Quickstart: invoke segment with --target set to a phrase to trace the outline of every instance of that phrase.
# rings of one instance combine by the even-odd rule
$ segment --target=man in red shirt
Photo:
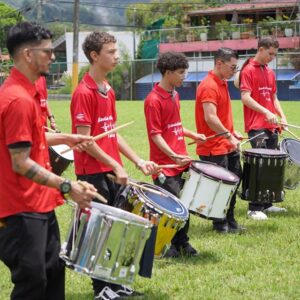
[[[10,299],[34,300],[47,299],[64,299],[64,264],[59,260],[60,242],[59,231],[54,209],[63,203],[63,195],[69,194],[82,208],[87,208],[96,190],[93,186],[88,184],[87,188],[83,189],[79,183],[65,179],[52,173],[48,153],[48,143],[55,145],[63,142],[74,147],[77,143],[90,141],[90,138],[77,135],[65,135],[61,134],[45,136],[43,117],[39,96],[34,83],[41,75],[49,72],[49,66],[54,55],[51,41],[52,33],[38,25],[27,22],[23,22],[11,28],[7,36],[7,48],[14,62],[14,68],[0,89],[0,155],[2,159],[0,171],[0,258],[11,271],[11,276],[14,287]]]
[[[191,160],[188,156],[184,139],[185,135],[197,141],[202,142],[205,140],[205,136],[190,131],[183,127],[181,122],[180,113],[179,95],[174,88],[182,86],[188,66],[188,62],[185,56],[180,53],[168,52],[160,55],[157,62],[157,67],[162,75],[161,81],[157,83],[147,97],[144,103],[144,110],[146,121],[149,144],[150,144],[150,159],[161,165],[177,163],[181,167],[175,168],[164,168],[160,176],[153,175],[154,183],[178,197],[185,181],[182,177],[183,173],[187,171]],[[181,253],[188,256],[193,256],[197,255],[197,251],[190,245],[188,235],[189,219],[184,228],[178,231],[172,240],[172,244],[164,257],[179,257]]]
[[[217,164],[231,171],[239,177],[243,174],[240,162],[240,155],[238,150],[240,134],[234,130],[231,105],[226,79],[231,78],[237,69],[237,62],[238,56],[236,52],[228,48],[221,48],[216,52],[214,60],[215,62],[214,69],[208,73],[207,77],[200,83],[197,89],[195,113],[197,132],[203,132],[207,137],[218,133],[227,132],[227,136],[220,136],[212,139],[203,144],[198,144],[196,150],[201,160],[212,162]],[[225,220],[213,221],[213,229],[221,233],[238,233],[245,229],[236,222],[234,216],[234,209],[236,201],[236,191],[232,196]]]
[[[247,65],[243,67],[240,77],[240,87],[242,99],[244,106],[244,117],[245,131],[248,133],[249,139],[260,133],[264,133],[267,139],[256,138],[250,141],[253,148],[259,148],[276,149],[278,146],[278,135],[281,129],[278,123],[278,115],[281,119],[281,122],[286,124],[287,121],[276,94],[276,82],[274,72],[266,65],[271,62],[276,56],[279,45],[278,41],[271,37],[263,37],[258,42],[258,49],[255,57],[250,59]],[[257,220],[267,220],[267,215],[263,212],[283,212],[287,209],[274,206],[270,203],[249,202],[248,217]]]
[[[98,32],[96,31],[87,36],[82,46],[84,52],[90,63],[89,71],[85,75],[73,94],[71,104],[72,132],[90,136],[95,136],[114,128],[117,120],[115,104],[115,92],[106,80],[106,75],[115,68],[119,61],[115,37],[105,32]],[[121,136],[117,133],[112,133],[96,142],[83,153],[74,152],[75,171],[78,179],[92,183],[108,201],[108,205],[113,205],[120,190],[120,184],[125,186],[128,182],[128,176],[121,161],[120,152],[124,155],[131,161],[146,175],[156,172],[156,167],[154,163],[142,160],[129,146]],[[93,284],[95,299],[113,299],[128,295],[133,296],[137,294],[130,288],[98,280],[93,279]],[[152,267],[154,252],[148,254],[148,263],[151,265],[150,272]],[[107,174],[114,174],[117,178],[116,182],[112,182],[107,176]],[[147,273],[144,277],[149,277],[152,275]]]

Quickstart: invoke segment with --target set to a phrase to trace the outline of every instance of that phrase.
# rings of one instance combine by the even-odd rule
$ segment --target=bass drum
[[[286,164],[285,170],[284,187],[291,190],[295,189],[299,186],[300,180],[300,141],[290,138],[286,138],[281,141],[280,146],[281,151],[285,152],[288,156],[288,160]]]

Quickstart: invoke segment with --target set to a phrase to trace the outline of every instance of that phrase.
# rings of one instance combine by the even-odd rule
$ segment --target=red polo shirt
[[[198,133],[202,133],[208,136],[214,135],[216,133],[206,124],[204,116],[203,103],[213,103],[216,107],[216,113],[221,122],[228,131],[232,133],[234,132],[232,111],[227,82],[218,78],[211,70],[207,76],[199,85],[197,89],[195,112],[195,118],[197,130]],[[230,143],[227,139],[221,136],[209,140],[202,144],[198,144],[196,150],[197,155],[209,156],[212,155],[223,155],[231,152],[232,145]]]
[[[14,144],[20,142],[31,142],[31,148],[30,158],[43,167],[49,170],[51,169],[49,161],[48,148],[43,127],[43,119],[39,99],[34,85],[21,73],[17,69],[13,68],[9,76],[0,89],[0,155],[1,159],[0,176],[0,217],[4,217],[23,212],[48,212],[54,209],[58,205],[63,203],[60,193],[55,189],[40,185],[25,177],[17,174],[12,169],[11,158],[8,149],[8,145]]]
[[[106,86],[107,94],[105,95],[99,92],[99,89],[96,83],[90,75],[86,73],[72,96],[71,107],[72,129],[72,133],[77,133],[76,126],[89,126],[91,129],[91,135],[94,136],[98,135],[114,128],[116,123],[117,118],[115,104],[115,94],[113,90],[106,81]],[[85,152],[79,152],[75,151],[74,155],[75,171],[77,175],[92,174],[107,172],[112,170],[111,167],[107,166]],[[97,143],[101,149],[122,165],[121,161],[116,133],[112,133],[103,138],[98,140]]]
[[[173,151],[177,154],[187,155],[187,152],[183,132],[183,127],[181,122],[180,113],[179,94],[175,91],[171,94],[156,84],[145,100],[144,105],[144,112],[146,120],[147,130],[150,147],[150,159],[160,165],[167,164],[174,164],[174,161],[161,151],[153,141],[152,136],[159,134],[161,134],[163,138]],[[164,169],[163,171],[166,176],[175,176],[184,170],[186,166],[180,168]],[[157,177],[155,174],[153,178]]]
[[[248,64],[244,68],[241,75],[240,91],[249,91],[253,99],[273,113],[276,114],[276,110],[274,104],[274,96],[276,93],[276,88],[275,75],[273,71],[266,65],[261,65],[256,61],[250,59]],[[245,131],[248,132],[251,130],[264,129],[268,129],[272,130],[279,127],[277,125],[268,123],[264,114],[262,114],[251,109],[244,105],[244,121]]]
[[[39,100],[41,109],[43,113],[44,119],[45,117],[45,123],[47,127],[47,120],[48,114],[47,105],[48,105],[47,101],[48,96],[46,79],[44,76],[40,76],[35,82],[36,92],[37,90],[37,96],[36,96]]]

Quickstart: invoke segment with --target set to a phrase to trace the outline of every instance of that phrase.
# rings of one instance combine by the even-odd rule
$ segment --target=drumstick
[[[293,136],[297,139],[300,140],[300,138],[295,134],[287,128],[284,129],[284,130],[291,134]]]
[[[205,142],[207,140],[213,139],[213,138],[227,134],[228,134],[227,130],[226,132],[223,132],[216,134],[206,137],[206,140],[202,142]],[[191,142],[187,144],[190,145],[197,143],[196,142],[196,141]]]
[[[164,194],[158,191],[144,186],[136,183],[132,181],[129,180],[128,185],[134,186],[141,189],[141,190],[145,190],[150,192],[154,194],[156,194],[160,196],[164,196]],[[115,181],[116,181],[117,177],[115,175],[111,174],[107,174],[107,176],[110,180]]]
[[[258,137],[259,136],[264,135],[262,134],[266,134],[264,132],[260,132],[260,133],[245,141],[241,143],[240,142],[240,146],[244,145],[245,144]]]
[[[292,125],[293,124],[288,124],[280,122],[278,122],[279,125],[284,126],[292,127],[293,128],[300,129],[300,126]]]
[[[93,137],[93,141],[96,141],[106,136],[119,130],[120,129],[130,125],[135,122],[133,121],[126,123],[122,125],[116,127],[112,129],[102,133],[98,135]],[[77,146],[73,146],[60,152],[60,154],[64,154],[75,149],[76,147]]]
[[[46,126],[43,127],[49,131],[49,132],[53,133],[57,133],[55,129],[54,131],[53,129]]]
[[[98,199],[101,202],[107,204],[108,202],[102,195],[96,192],[92,192],[94,197]],[[79,185],[80,185],[85,189],[87,189],[88,188],[86,184],[86,183],[83,182],[79,180],[77,181]]]
[[[174,164],[167,164],[163,165],[159,165],[156,167],[161,168],[176,168],[180,167],[180,165]]]
[[[184,155],[179,155],[173,154],[175,155],[169,155],[173,158],[178,159],[188,159],[192,160],[193,159],[188,156]]]

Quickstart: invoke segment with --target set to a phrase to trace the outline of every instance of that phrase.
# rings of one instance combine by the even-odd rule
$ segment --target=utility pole
[[[37,0],[37,22],[38,24],[42,24],[42,12],[43,0]]]
[[[78,50],[79,30],[79,1],[81,0],[75,0],[74,2],[74,6],[73,25],[73,55],[72,74],[72,92],[74,91],[78,83]]]

